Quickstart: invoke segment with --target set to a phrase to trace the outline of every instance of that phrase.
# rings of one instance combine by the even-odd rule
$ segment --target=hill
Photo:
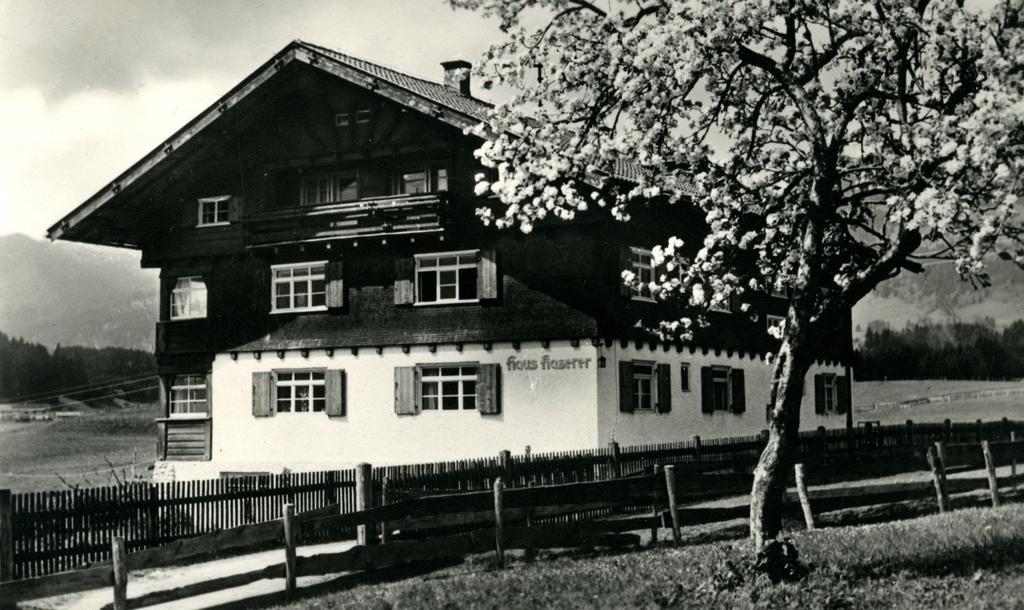
[[[57,344],[97,347],[115,346],[152,350],[154,338],[154,325],[157,319],[159,282],[157,271],[139,269],[139,252],[63,242],[47,242],[19,234],[0,236],[0,328],[9,335],[54,348]]]

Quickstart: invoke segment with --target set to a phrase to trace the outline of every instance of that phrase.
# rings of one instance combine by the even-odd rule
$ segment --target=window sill
[[[187,422],[208,421],[212,419],[207,413],[202,415],[173,415],[169,417],[165,417],[155,418],[155,421],[159,423],[170,422]]]
[[[324,312],[328,311],[328,306],[316,306],[318,307],[275,310],[273,308],[270,313],[275,315],[282,314],[307,313],[314,312]]]
[[[412,305],[415,307],[428,307],[433,306],[456,305],[463,305],[478,304],[482,301],[479,299],[475,299],[471,300],[451,300],[445,301],[423,302],[417,302]]]
[[[201,316],[176,317],[172,317],[168,320],[171,322],[186,322],[190,321],[203,320],[207,319],[206,315]]]
[[[631,297],[631,301],[641,302],[646,303],[657,303],[656,299],[651,297],[635,296],[635,295]]]
[[[231,224],[230,221],[219,222],[202,224],[197,224],[196,227],[198,228],[221,227],[228,226]]]

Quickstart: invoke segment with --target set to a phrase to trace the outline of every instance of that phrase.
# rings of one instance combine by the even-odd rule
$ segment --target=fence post
[[[293,594],[296,589],[296,552],[295,539],[296,535],[294,517],[294,506],[290,503],[285,503],[283,509],[283,525],[285,553],[286,590],[289,595]]]
[[[945,496],[941,477],[939,473],[939,462],[936,450],[934,446],[929,446],[927,450],[927,459],[931,471],[933,483],[935,488],[938,507],[940,513],[947,512],[947,506],[945,500]]]
[[[653,487],[652,508],[652,515],[656,518],[660,516],[659,512],[658,497],[658,477],[660,473],[660,466],[656,464],[652,466],[653,479],[654,483]],[[658,539],[658,525],[656,522],[651,529],[651,541],[652,545],[657,543]]]
[[[938,462],[938,470],[940,478],[944,504],[948,508],[951,506],[949,497],[947,481],[947,474],[945,469],[945,465],[948,460],[945,443],[941,441],[935,443]]]
[[[944,428],[943,439],[948,442],[950,442],[952,438],[952,421],[948,418],[944,420]]]
[[[809,499],[804,476],[804,467],[802,463],[796,463],[794,467],[795,480],[798,494],[807,530],[811,530],[815,529],[814,518]]]
[[[984,439],[981,444],[985,462],[991,498],[992,507],[1000,507],[1000,500],[998,488],[998,481],[993,458],[988,441]]]
[[[13,559],[13,514],[12,495],[10,489],[0,489],[0,582],[14,580]]]
[[[976,419],[976,440],[980,442],[984,440],[984,425],[981,419]]]
[[[819,442],[819,463],[827,463],[827,447],[826,428],[823,426],[818,426],[817,431]]]
[[[702,454],[702,441],[700,435],[693,435],[694,450],[695,462],[700,462]]]
[[[381,487],[381,493],[379,505],[383,506],[387,504],[389,500],[389,479],[386,474],[382,476]],[[390,542],[391,534],[390,528],[387,521],[381,521],[381,533],[380,538],[381,544],[387,544]]]
[[[1011,455],[1014,456],[1011,460],[1011,483],[1014,493],[1018,492],[1017,471],[1017,464],[1015,448],[1011,446]],[[1009,433],[1010,443],[1016,443],[1016,432],[1012,430]]]
[[[664,470],[668,503],[672,522],[672,535],[674,544],[679,545],[681,542],[681,536],[679,519],[676,502],[674,465],[665,465]]]
[[[500,476],[507,481],[511,481],[511,452],[507,449],[499,452],[498,459],[501,474]]]
[[[369,510],[372,506],[373,485],[372,476],[372,468],[370,464],[366,463],[361,463],[356,466],[356,499],[356,504],[355,508],[357,512]],[[364,545],[373,544],[376,540],[373,532],[374,526],[368,518],[363,525],[357,526],[357,545]]]
[[[494,502],[495,536],[496,561],[499,568],[503,568],[505,564],[504,549],[503,514],[503,491],[504,485],[500,477],[495,480],[493,488]]]
[[[155,545],[160,544],[159,510],[159,492],[158,485],[151,482],[148,486],[147,517],[147,535],[150,544]],[[224,527],[223,523],[218,523],[218,527]]]
[[[907,446],[914,446],[914,422],[909,419],[905,421],[906,423]]]
[[[338,502],[337,494],[336,473],[333,469],[326,473],[325,480],[325,505],[332,505]]]
[[[121,537],[114,537],[112,541],[113,594],[113,606],[114,610],[127,610],[127,595],[126,591],[128,574],[125,553],[124,539]]]
[[[611,459],[610,464],[612,477],[617,478],[621,477],[620,456],[620,449],[619,444],[615,441],[609,441],[609,447],[611,454]]]

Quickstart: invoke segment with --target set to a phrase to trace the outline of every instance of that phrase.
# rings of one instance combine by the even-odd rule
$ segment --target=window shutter
[[[244,199],[239,196],[232,196],[229,200],[228,220],[233,223],[240,222],[242,218],[244,210]]]
[[[824,391],[824,375],[819,374],[814,376],[814,387],[815,413],[819,415],[824,415],[826,412],[826,407]]]
[[[271,292],[271,273],[268,265],[263,260],[255,259],[252,264],[252,274],[253,296],[252,303],[257,313],[266,313],[270,311],[272,306],[273,296]]]
[[[212,416],[212,399],[213,389],[212,376],[212,372],[206,374],[206,404],[207,416]]]
[[[190,199],[182,203],[182,212],[180,222],[180,227],[185,228],[196,227],[198,223],[200,208],[201,205],[197,199]]]
[[[326,304],[328,308],[340,308],[344,306],[344,294],[343,261],[332,261],[327,263],[326,268]]]
[[[160,287],[159,320],[164,321],[170,320],[170,316],[171,306],[170,308],[171,295],[177,279],[169,273],[167,275],[161,274]]]
[[[713,414],[715,410],[714,407],[713,390],[712,371],[712,367],[701,367],[701,388],[702,400],[701,407],[702,413]]]
[[[274,386],[272,373],[268,372],[258,372],[253,374],[253,397],[252,412],[255,417],[269,417],[275,415],[274,392]]]
[[[498,278],[495,251],[491,250],[479,252],[477,280],[477,293],[479,299],[488,299],[492,300],[498,298]]]
[[[746,405],[745,402],[745,379],[744,370],[740,368],[730,369],[730,376],[732,400],[732,412],[735,414],[740,414],[745,412]]]
[[[415,262],[413,258],[409,257],[403,257],[395,260],[395,273],[394,298],[395,304],[413,304],[415,301],[414,279],[415,267]]]
[[[633,403],[633,366],[632,361],[620,361],[619,366],[619,388],[620,412],[628,413],[632,413],[635,407]]]
[[[619,266],[616,278],[619,284],[619,293],[623,296],[630,296],[633,294],[631,288],[623,282],[621,275],[622,271],[628,270],[632,271],[632,265],[631,261],[632,255],[632,251],[630,247],[626,246],[621,248],[619,254]]]
[[[417,367],[395,367],[395,413],[399,415],[414,415],[418,414],[421,402],[420,398],[419,375]]]
[[[483,364],[478,367],[478,376],[476,385],[477,403],[477,408],[481,414],[492,415],[500,414],[501,410],[500,400],[501,396],[501,389],[500,380],[501,370],[499,364]]]
[[[845,376],[837,376],[835,379],[835,384],[837,395],[837,413],[841,414],[845,414],[849,407],[849,389],[848,378]]]
[[[341,369],[333,369],[325,371],[326,414],[330,417],[344,417],[346,414],[346,378],[345,371]]]
[[[671,374],[671,365],[667,364],[658,364],[657,367],[657,412],[662,413],[667,413],[671,411],[671,399],[672,395]]]

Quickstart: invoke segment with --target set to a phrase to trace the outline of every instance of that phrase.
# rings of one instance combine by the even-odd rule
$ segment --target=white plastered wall
[[[363,348],[354,356],[349,349],[337,349],[330,357],[325,350],[311,350],[306,358],[292,349],[281,358],[274,352],[264,352],[258,361],[251,353],[240,353],[236,359],[220,353],[213,363],[212,460],[208,462],[174,462],[174,475],[178,480],[216,477],[222,472],[279,472],[285,468],[295,471],[346,468],[363,461],[376,465],[415,463],[494,456],[504,448],[520,454],[528,444],[533,452],[594,448],[599,445],[597,415],[597,348],[585,341],[574,347],[567,341],[558,341],[545,348],[538,342],[523,343],[517,351],[510,343],[495,344],[489,351],[479,344],[466,344],[460,353],[453,345],[439,346],[433,354],[424,346],[412,347],[407,354],[399,347],[386,347],[380,355],[372,348]],[[497,363],[501,365],[501,415],[482,415],[476,411],[427,411],[414,416],[399,416],[394,413],[394,367],[461,362]],[[253,372],[305,368],[340,368],[346,371],[347,416],[330,418],[325,413],[283,413],[260,419],[252,415],[252,376]]]
[[[624,348],[616,341],[611,347],[598,347],[599,353],[607,358],[607,367],[598,370],[600,440],[603,445],[614,439],[621,446],[686,441],[697,435],[703,438],[714,438],[753,435],[766,428],[766,408],[770,393],[771,366],[762,357],[745,352],[733,352],[709,350],[705,353],[699,348],[691,352],[688,347],[679,352],[673,347],[667,352],[659,344],[653,351],[646,344],[638,348],[632,341]],[[618,362],[622,360],[639,360],[670,364],[671,369],[672,403],[670,412],[636,411],[632,413],[620,413],[619,408]],[[709,415],[701,412],[701,368],[710,365],[726,366],[743,369],[745,378],[746,410],[741,414],[719,411]],[[812,366],[805,380],[805,391],[801,411],[801,429],[841,428],[846,426],[846,416],[839,414],[820,416],[814,413],[813,375],[824,372],[846,375],[844,366],[818,364]],[[683,362],[689,364],[689,391],[682,391],[680,366]]]

